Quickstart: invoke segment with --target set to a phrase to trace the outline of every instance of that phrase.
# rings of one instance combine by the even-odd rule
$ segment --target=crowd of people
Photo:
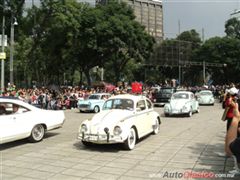
[[[66,87],[66,86],[61,87],[57,86],[48,87],[32,88],[20,88],[18,89],[14,86],[9,86],[4,93],[1,94],[1,96],[7,96],[16,97],[28,103],[41,108],[46,109],[60,110],[67,109],[72,109],[77,108],[77,102],[81,99],[86,99],[90,95],[94,93],[100,93],[107,92],[113,95],[131,93],[132,88],[130,85],[125,87],[117,87],[113,89],[109,92],[109,90],[105,88],[101,87],[91,88],[87,88],[78,86],[74,87],[70,86]],[[201,89],[206,88],[212,90],[216,98],[223,99],[224,93],[229,86],[221,86],[199,87],[198,86],[192,87],[188,87],[182,86],[177,88],[187,90],[194,92],[200,91]],[[143,85],[142,94],[146,95],[148,98],[152,100],[155,92],[159,90],[163,86],[167,85],[157,85],[151,86]]]

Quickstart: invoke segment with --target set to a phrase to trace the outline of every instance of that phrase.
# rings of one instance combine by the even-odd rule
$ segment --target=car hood
[[[179,109],[183,107],[183,106],[189,102],[189,100],[186,100],[182,99],[180,100],[171,100],[170,102],[170,106],[175,109]]]
[[[102,101],[103,100],[94,99],[90,99],[88,100],[81,100],[77,103],[80,104],[85,104],[94,103]]]
[[[95,132],[90,132],[92,133],[96,133],[95,131],[100,132],[101,130],[102,132],[104,128],[107,127],[110,129],[114,128],[115,125],[120,121],[128,118],[134,115],[134,113],[133,111],[125,110],[121,110],[116,109],[112,110],[105,110],[93,116],[94,117],[90,120],[89,121],[89,127],[92,129],[90,130]]]
[[[207,95],[203,95],[199,96],[199,98],[204,99],[208,99],[213,98],[213,96]]]

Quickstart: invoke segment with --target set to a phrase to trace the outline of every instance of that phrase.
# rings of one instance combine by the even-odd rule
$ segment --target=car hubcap
[[[134,130],[132,130],[130,131],[129,140],[129,146],[132,148],[134,146],[135,142],[135,134]]]
[[[42,126],[39,126],[35,127],[33,131],[33,135],[34,139],[39,140],[42,138],[44,129],[43,128]]]

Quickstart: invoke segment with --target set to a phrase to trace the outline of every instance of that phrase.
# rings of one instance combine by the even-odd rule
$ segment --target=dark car
[[[172,94],[176,92],[176,88],[172,87],[163,87],[159,90],[161,91],[156,92],[153,96],[153,102],[155,106],[163,106],[167,103],[168,103],[172,95]]]

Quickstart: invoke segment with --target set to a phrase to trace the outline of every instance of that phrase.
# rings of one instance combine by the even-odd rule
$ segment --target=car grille
[[[90,106],[87,104],[81,104],[80,103],[79,108],[88,108]]]

